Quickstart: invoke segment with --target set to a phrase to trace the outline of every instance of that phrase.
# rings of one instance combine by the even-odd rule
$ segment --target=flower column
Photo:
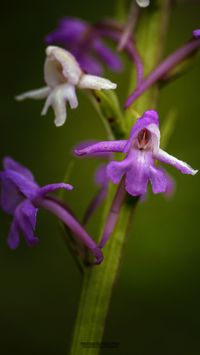
[[[86,269],[84,276],[82,292],[79,307],[73,338],[70,355],[97,355],[99,352],[105,326],[106,314],[107,316],[113,286],[117,276],[119,265],[129,223],[138,200],[138,198],[133,198],[132,204],[128,204],[125,197],[123,205],[118,212],[118,219],[116,227],[108,243],[105,247],[105,261],[99,266]],[[166,32],[166,27],[169,9],[170,0],[156,0],[149,9],[145,9],[141,17],[137,35],[137,43],[142,54],[143,53],[145,74],[149,73],[156,65],[160,59],[162,49],[160,46],[163,41],[163,36]],[[134,108],[140,113],[148,109],[155,107],[158,90],[156,86],[137,100]],[[110,186],[109,192],[106,200],[101,233],[98,240],[100,240],[103,233],[108,214],[110,210],[116,189],[114,186]],[[92,345],[93,342],[98,345],[95,347],[84,347],[88,342]],[[125,135],[124,139],[128,139]]]

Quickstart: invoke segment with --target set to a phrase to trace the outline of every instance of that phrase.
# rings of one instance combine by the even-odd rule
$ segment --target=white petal
[[[53,108],[55,114],[55,118],[54,122],[57,127],[62,126],[65,122],[67,117],[66,102],[69,101],[70,106],[72,109],[77,107],[78,106],[78,102],[74,86],[70,84],[62,84],[53,89],[52,90],[47,99],[41,114],[45,116],[50,106]]]
[[[47,97],[50,91],[50,88],[48,87],[44,87],[42,88],[26,92],[16,96],[15,98],[17,101],[21,101],[27,99],[42,99]]]
[[[101,77],[92,75],[88,75],[84,74],[81,78],[79,83],[78,86],[79,88],[86,89],[100,90],[102,89],[107,90],[112,89],[116,89],[117,85],[109,80]]]
[[[54,122],[57,127],[59,127],[63,125],[65,123],[67,116],[66,102],[63,100],[58,104],[56,103],[52,105],[53,108],[55,113],[55,117]]]
[[[146,128],[150,131],[152,135],[151,140],[152,146],[152,150],[155,154],[159,149],[160,145],[160,132],[159,127],[155,124],[151,123],[153,124],[148,125]]]
[[[61,126],[65,123],[67,115],[66,107],[66,103],[65,99],[62,94],[62,91],[59,86],[59,88],[56,88],[51,92],[46,101],[43,109],[41,113],[41,115],[46,115],[47,112],[50,106],[53,108],[55,116],[54,122],[56,126]]]
[[[48,110],[51,105],[51,99],[52,101],[51,93],[47,98],[45,102],[44,106],[41,113],[42,116],[46,115]]]
[[[150,0],[136,0],[137,4],[141,7],[146,7],[150,5]]]
[[[64,98],[68,101],[71,108],[72,109],[74,109],[78,107],[78,102],[76,94],[75,87],[73,85],[69,84],[65,84],[64,86],[63,84],[63,89],[62,94]]]
[[[46,50],[47,59],[46,59],[44,67],[44,75],[45,81],[49,86],[54,87],[58,84],[61,84],[65,82],[68,82],[74,85],[78,83],[80,78],[82,74],[82,71],[78,63],[73,55],[69,52],[59,47],[53,46],[49,46]]]

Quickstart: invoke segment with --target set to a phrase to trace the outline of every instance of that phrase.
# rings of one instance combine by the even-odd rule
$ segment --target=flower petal
[[[45,81],[48,86],[54,87],[60,83],[61,84],[66,79],[69,83],[73,85],[77,85],[79,81],[82,74],[82,71],[78,63],[73,55],[69,52],[59,47],[55,46],[48,46],[46,50],[47,59],[46,59],[44,67],[44,75]],[[62,80],[61,73],[63,76],[63,80]]]
[[[163,193],[167,191],[168,184],[168,180],[166,176],[164,171],[161,169],[157,168],[153,166],[151,166],[150,169],[150,173],[149,177],[152,185],[152,189],[154,194]]]
[[[117,55],[111,50],[100,40],[95,40],[92,46],[97,54],[100,58],[108,67],[114,71],[120,71],[122,68],[122,64],[120,60],[118,55]]]
[[[70,107],[73,109],[77,107],[78,103],[74,86],[70,84],[61,84],[63,85],[59,85],[52,90],[48,97],[42,110],[41,115],[46,115],[47,111],[51,105],[53,109],[55,114],[55,118],[54,122],[57,127],[62,126],[65,122],[67,117],[66,102],[67,101],[69,101]]]
[[[97,143],[97,141],[95,140],[86,140],[84,141],[83,141],[78,144],[74,147],[74,152],[77,151],[79,151],[91,146]],[[110,152],[101,152],[99,153],[93,153],[93,156],[99,156],[97,157],[107,158],[108,160],[111,159],[112,155],[112,153]]]
[[[149,170],[151,165],[153,165],[153,160],[151,154],[143,151],[134,151],[130,153],[129,154],[129,160],[130,158],[132,162],[131,164],[131,168],[127,171],[125,181],[125,187],[128,193],[132,195],[133,196],[142,196],[146,193],[149,176]]]
[[[62,94],[63,94],[64,99],[68,101],[71,108],[72,109],[74,109],[78,107],[78,102],[76,94],[75,87],[73,85],[67,84],[65,85],[64,85]]]
[[[38,209],[34,207],[32,203],[28,200],[26,200],[20,204],[17,208],[15,214],[15,219],[20,229],[23,233],[27,244],[28,246],[32,246],[39,242],[38,238],[34,235],[34,231],[36,226],[36,221]]]
[[[8,170],[4,172],[6,178],[8,179],[16,186],[20,193],[21,193],[26,197],[31,199],[34,198],[35,195],[38,189],[38,185],[35,182],[28,179],[26,177],[19,173],[11,170]]]
[[[188,174],[195,175],[198,171],[199,170],[195,170],[190,166],[186,163],[178,159],[161,149],[160,148],[158,153],[154,155],[154,158],[160,161],[160,162],[174,166],[177,170],[179,170],[184,174]]]
[[[144,8],[150,5],[150,0],[136,0],[137,3],[140,7]]]
[[[65,46],[65,48],[70,50],[70,47],[74,45],[74,41],[75,42],[79,41],[82,36],[84,31],[85,31],[89,28],[88,27],[87,23],[79,19],[67,17],[65,17],[60,20],[57,28],[46,36],[45,41],[48,44],[55,44],[59,45],[61,44]]]
[[[5,170],[9,169],[17,172],[21,174],[28,179],[32,181],[34,181],[34,177],[31,171],[11,158],[9,157],[5,157],[3,160],[3,166],[4,170]]]
[[[85,73],[88,73],[94,75],[101,75],[102,73],[102,66],[95,57],[94,59],[90,54],[86,53],[82,53],[79,51],[74,51],[73,53],[80,65],[82,69]]]
[[[118,162],[114,161],[110,162],[107,167],[107,175],[108,177],[113,183],[118,184],[122,178],[123,176],[127,171],[130,167],[131,166],[131,162],[130,159],[127,158],[122,161]]]
[[[60,88],[55,88],[48,97],[41,113],[42,116],[46,115],[48,110],[51,105],[53,109],[55,116],[54,122],[57,127],[61,126],[65,123],[67,116],[67,112],[65,99],[63,98],[59,89]]]
[[[105,90],[116,89],[117,85],[109,80],[98,76],[86,74],[84,74],[81,78],[78,85],[79,88],[84,89],[100,90],[103,89]]]
[[[9,246],[11,249],[15,249],[19,246],[20,238],[20,231],[23,232],[26,241],[28,245],[28,246],[32,246],[36,244],[38,242],[38,238],[34,235],[34,230],[36,225],[37,209],[32,205],[30,201],[26,200],[20,204],[16,209],[14,219],[11,226],[8,237],[7,242]]]
[[[44,196],[49,193],[53,192],[59,189],[72,190],[73,188],[73,186],[69,184],[63,183],[57,183],[53,184],[50,184],[40,188],[38,191],[38,196]]]
[[[3,210],[5,212],[9,214],[13,215],[16,208],[18,204],[22,202],[23,198],[24,199],[16,185],[9,179],[7,178],[5,173],[3,172],[4,173],[0,173],[0,206]]]
[[[19,95],[18,95],[14,98],[18,101],[22,101],[26,99],[34,99],[38,100],[39,99],[43,99],[47,97],[50,92],[50,88],[46,86],[46,87],[41,88],[39,89],[28,91]]]
[[[98,153],[118,152],[122,152],[127,142],[126,140],[118,140],[114,141],[114,140],[112,141],[104,141],[94,144],[88,146],[82,149],[75,149],[75,154],[79,156],[86,155],[94,155]]]
[[[198,38],[200,38],[200,29],[197,29],[193,31],[193,37]]]

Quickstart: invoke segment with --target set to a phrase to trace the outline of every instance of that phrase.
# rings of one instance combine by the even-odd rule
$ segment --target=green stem
[[[98,354],[100,348],[92,348],[92,343],[100,343],[103,335],[105,320],[108,311],[109,303],[111,297],[113,285],[115,281],[120,262],[124,242],[125,226],[128,226],[130,221],[130,216],[132,216],[133,208],[130,208],[129,204],[125,203],[120,213],[118,222],[111,240],[108,243],[105,249],[105,261],[98,267],[88,269],[85,273],[81,298],[75,331],[74,334],[74,342],[71,351],[71,355],[85,354],[90,355]],[[105,217],[107,216],[112,200],[114,188],[110,193],[106,205],[107,205]],[[136,198],[133,205],[136,206],[137,200]]]
[[[101,343],[104,331],[106,318],[112,293],[113,286],[117,276],[122,253],[125,242],[125,238],[132,214],[137,204],[137,199],[132,199],[132,203],[125,202],[122,207],[118,219],[117,224],[111,237],[104,249],[105,260],[100,266],[89,268],[85,270],[81,297],[78,314],[75,327],[70,355],[97,355],[101,349],[97,345]],[[145,57],[144,61],[147,73],[156,65],[160,59],[160,45],[163,40],[163,34],[166,29],[166,23],[167,11],[170,0],[155,0],[152,6],[145,10],[138,28],[137,40],[140,46],[140,51]],[[146,94],[145,94],[137,101],[135,109],[140,113],[147,109],[152,108],[157,97],[157,89],[153,88]],[[106,202],[102,225],[104,226],[116,191],[116,187],[112,185],[109,191]],[[102,227],[101,236],[104,228]],[[91,343],[95,343],[94,347]]]

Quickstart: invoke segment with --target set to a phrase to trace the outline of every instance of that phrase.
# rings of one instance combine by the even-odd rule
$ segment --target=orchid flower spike
[[[162,163],[168,164],[173,166],[184,174],[195,175],[198,171],[193,169],[186,163],[170,155],[160,148],[160,139],[159,120],[157,112],[153,110],[144,112],[143,116],[139,118],[133,127],[130,136],[128,140],[108,141],[100,142],[74,152],[79,156],[86,155],[91,155],[106,152],[121,152],[126,155],[124,160],[120,161],[112,161],[107,166],[107,176],[113,183],[118,184],[124,176],[125,184],[125,188],[128,193],[133,196],[143,196],[147,190],[148,180],[152,186],[153,193],[167,193],[171,188],[171,181],[164,169],[156,165],[155,162],[157,160]]]
[[[44,66],[44,79],[47,85],[45,87],[35,90],[26,92],[16,97],[17,101],[21,101],[28,98],[33,99],[42,99],[47,98],[41,114],[45,116],[50,106],[53,108],[55,115],[55,126],[61,126],[65,123],[67,115],[66,102],[69,102],[70,107],[73,109],[77,108],[78,104],[75,88],[98,90],[104,89],[105,90],[115,89],[118,86],[109,80],[101,77],[87,74],[84,74],[74,56],[69,52],[61,48],[54,46],[49,46],[46,50],[46,58]]]
[[[64,183],[57,183],[48,185],[41,187],[36,183],[32,174],[29,170],[9,157],[6,157],[3,161],[3,166],[4,170],[0,173],[0,206],[4,211],[14,217],[13,218],[7,241],[8,245],[11,249],[16,249],[20,242],[20,233],[22,233],[28,246],[32,246],[39,242],[35,233],[38,208],[44,208],[58,217],[73,233],[79,240],[82,245],[89,249],[96,259],[96,264],[100,264],[103,259],[102,253],[93,240],[70,212],[66,206],[56,198],[51,195],[52,192],[59,189],[72,190],[74,186]]]

